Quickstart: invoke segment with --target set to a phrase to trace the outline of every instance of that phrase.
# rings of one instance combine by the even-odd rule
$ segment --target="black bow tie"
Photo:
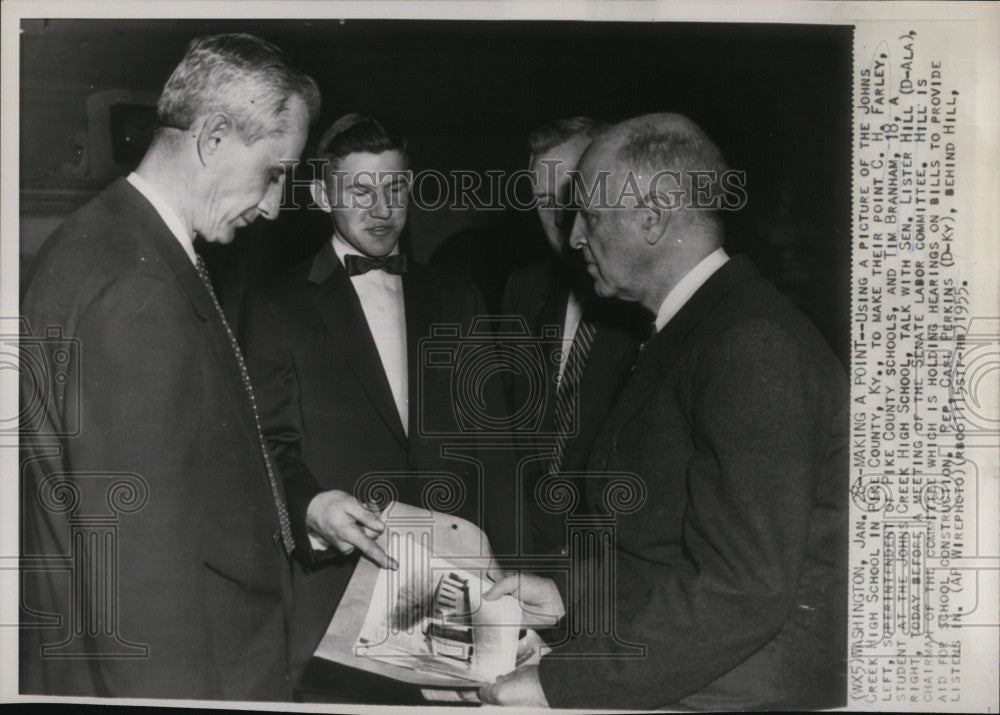
[[[378,258],[371,258],[366,256],[349,254],[344,256],[344,264],[349,276],[361,275],[372,270],[381,270],[390,274],[401,275],[406,272],[407,268],[406,256],[402,254],[396,254]]]

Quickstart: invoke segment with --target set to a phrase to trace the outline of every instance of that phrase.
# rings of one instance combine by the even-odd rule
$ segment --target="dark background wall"
[[[748,206],[727,218],[728,250],[748,253],[761,269],[815,321],[844,360],[849,337],[851,28],[789,25],[549,22],[224,20],[40,20],[21,23],[21,118],[22,252],[29,256],[66,213],[98,189],[101,182],[66,179],[61,165],[74,160],[76,134],[87,129],[85,99],[92,92],[111,88],[158,92],[194,35],[247,30],[275,42],[319,82],[323,95],[321,127],[347,111],[364,111],[391,122],[409,138],[412,169],[517,171],[527,163],[526,137],[538,124],[555,117],[584,114],[614,121],[641,113],[669,110],[690,115],[717,141],[732,166],[748,172]],[[517,211],[412,210],[406,241],[414,257],[472,275],[495,307],[509,269],[545,255],[544,241],[532,213]],[[275,223],[260,222],[242,232],[231,247],[205,247],[229,309],[234,311],[244,285],[308,257],[330,233],[326,216],[305,209],[285,211]]]

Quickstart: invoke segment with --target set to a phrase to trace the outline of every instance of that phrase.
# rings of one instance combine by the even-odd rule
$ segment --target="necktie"
[[[344,256],[346,270],[349,276],[361,275],[372,270],[381,270],[387,273],[398,275],[405,273],[407,268],[406,256],[402,254],[396,254],[378,258],[372,258],[360,255],[348,254]]]
[[[212,286],[208,272],[202,257],[197,256],[196,269],[209,294],[228,337],[239,367],[244,389],[249,401],[275,505],[278,515],[283,544],[287,553],[291,553],[296,546],[292,535],[289,517],[283,494],[278,484],[274,467],[262,433],[257,407],[248,371],[237,341],[229,326]]]
[[[557,388],[554,420],[556,431],[555,447],[556,451],[550,464],[550,472],[557,472],[561,470],[564,448],[569,437],[576,433],[577,409],[579,401],[579,393],[580,381],[594,337],[596,327],[592,320],[585,318],[580,321],[568,355],[562,377]]]

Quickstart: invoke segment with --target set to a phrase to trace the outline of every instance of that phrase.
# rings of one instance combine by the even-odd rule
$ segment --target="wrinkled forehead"
[[[594,201],[598,202],[612,192],[619,192],[626,183],[626,178],[630,173],[628,168],[617,155],[617,148],[612,144],[590,145],[581,157],[576,171],[572,172],[572,179],[574,191],[583,206],[590,206]]]

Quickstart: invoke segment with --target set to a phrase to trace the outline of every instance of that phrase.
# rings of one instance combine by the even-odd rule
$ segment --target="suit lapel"
[[[376,345],[356,292],[347,273],[333,251],[328,242],[316,256],[308,280],[319,284],[312,301],[324,325],[333,337],[333,343],[340,351],[376,410],[392,434],[403,447],[407,449],[407,440]]]
[[[737,256],[732,258],[706,281],[674,317],[660,330],[637,356],[632,373],[607,422],[607,432],[616,430],[635,413],[654,392],[655,388],[669,371],[672,363],[682,351],[690,334],[708,316],[719,301],[742,281],[755,274],[756,270],[745,256]]]
[[[173,274],[191,303],[192,307],[201,319],[207,321],[216,316],[216,311],[189,257],[163,221],[155,209],[141,193],[125,179],[119,179],[110,186],[103,196],[114,213],[131,216],[137,224],[142,238],[156,253]]]
[[[131,216],[136,223],[144,243],[152,249],[174,277],[198,317],[209,325],[213,351],[218,361],[229,374],[228,384],[233,386],[235,403],[246,407],[237,411],[247,428],[255,430],[243,381],[231,343],[211,298],[188,255],[171,232],[155,209],[141,193],[125,179],[118,179],[103,195],[111,210],[119,214]]]
[[[564,324],[569,291],[567,285],[554,270],[542,304],[538,311],[535,329],[540,330],[543,325],[557,325],[561,330]]]
[[[591,435],[599,432],[603,424],[597,424],[598,417],[607,406],[609,400],[614,401],[625,381],[638,351],[637,339],[622,328],[599,323],[581,380],[579,409],[580,413],[579,422]],[[569,462],[580,443],[589,443],[589,440],[571,440],[566,443],[564,462]]]
[[[561,339],[565,324],[569,293],[568,287],[556,270],[553,272],[544,303],[538,313],[537,324],[533,326],[536,336],[540,336],[543,326],[556,326]],[[558,370],[559,365],[555,353],[560,347],[561,340],[546,340],[541,343],[546,385],[551,389],[550,398],[545,401],[546,409],[543,423],[551,427],[553,423]]]
[[[422,401],[427,401],[434,392],[430,384],[421,384],[422,377],[430,377],[426,373],[422,376],[420,348],[420,341],[429,337],[436,317],[444,314],[442,294],[435,287],[420,265],[411,261],[407,272],[402,277],[406,327],[408,375],[409,421],[411,434],[420,434],[420,408]]]

